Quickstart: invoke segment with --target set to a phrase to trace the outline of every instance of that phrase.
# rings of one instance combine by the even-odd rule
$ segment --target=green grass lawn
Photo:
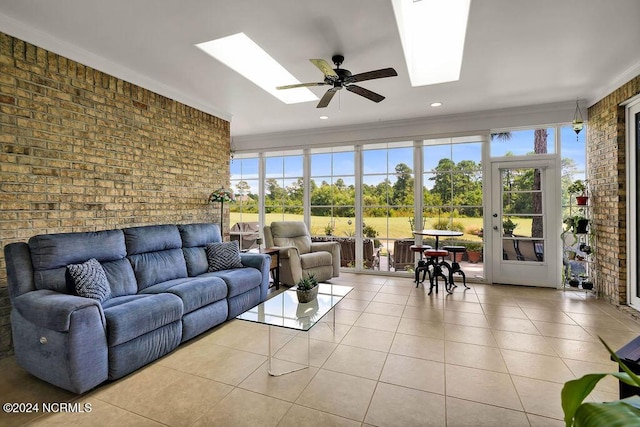
[[[412,237],[411,229],[408,217],[365,217],[363,220],[366,225],[374,228],[378,233],[377,238],[381,240]],[[461,240],[480,241],[480,237],[469,232],[483,227],[483,219],[479,217],[474,218],[455,218],[454,221],[462,223],[464,227],[464,235],[460,237]],[[332,235],[339,236],[349,236],[355,234],[355,218],[334,218],[335,229]],[[312,216],[310,230],[312,235],[325,235],[325,228],[329,223],[329,217]],[[519,235],[530,235],[531,225],[531,219],[511,218],[518,226],[513,233]],[[283,221],[282,214],[266,214],[266,223],[269,224],[273,221]],[[258,221],[258,214],[245,214],[242,215],[242,222]],[[293,221],[303,221],[302,215],[286,214],[283,220]],[[230,218],[231,226],[241,219],[240,213],[232,212]],[[438,219],[434,218],[426,218],[425,228],[432,228]]]

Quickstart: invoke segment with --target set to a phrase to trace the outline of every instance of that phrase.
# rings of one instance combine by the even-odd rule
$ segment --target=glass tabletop
[[[354,288],[348,286],[325,284],[319,284],[318,296],[314,301],[307,303],[298,303],[295,288],[280,293],[236,317],[237,319],[304,331],[308,331],[317,323]]]

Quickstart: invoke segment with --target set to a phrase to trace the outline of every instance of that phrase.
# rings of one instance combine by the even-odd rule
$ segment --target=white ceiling
[[[413,88],[410,84],[390,0],[1,0],[0,5],[0,30],[161,94],[230,120],[232,136],[242,136],[329,128],[563,102],[581,99],[589,105],[640,73],[640,0],[472,0],[460,81]],[[286,105],[193,46],[197,43],[222,37],[243,31],[302,82],[321,81],[321,73],[307,59],[330,57],[338,52],[346,57],[343,67],[355,73],[393,66],[400,76],[361,83],[360,85],[388,97],[378,104],[342,90],[325,110],[315,109],[316,102]],[[327,87],[311,88],[320,98]],[[428,104],[439,100],[445,105],[436,109]],[[329,120],[318,120],[321,114],[329,115]]]

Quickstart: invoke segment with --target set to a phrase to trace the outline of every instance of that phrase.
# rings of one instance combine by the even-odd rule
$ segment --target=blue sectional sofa
[[[83,393],[105,381],[120,378],[170,352],[182,343],[264,301],[268,292],[270,257],[262,254],[240,253],[242,268],[208,272],[207,244],[221,241],[219,226],[212,224],[146,226],[91,232],[66,233],[34,236],[26,243],[13,243],[5,246],[5,257],[12,311],[11,318],[15,356],[18,364],[32,374],[52,384],[76,393]],[[110,297],[104,301],[78,296],[70,286],[67,265],[82,263],[93,258],[100,262],[108,283]]]

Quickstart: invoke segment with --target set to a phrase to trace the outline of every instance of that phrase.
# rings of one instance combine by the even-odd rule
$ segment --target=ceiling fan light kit
[[[303,83],[276,87],[280,90],[304,87],[323,86],[328,85],[332,87],[327,90],[319,102],[316,108],[323,108],[327,107],[337,91],[344,89],[348,91],[359,95],[377,103],[385,99],[385,97],[379,94],[362,87],[354,84],[355,83],[364,81],[397,76],[397,72],[392,68],[387,68],[356,74],[352,74],[348,69],[339,68],[344,61],[344,56],[340,55],[333,55],[332,60],[336,67],[335,69],[331,67],[329,63],[323,59],[309,59],[324,75],[324,81],[320,82]]]

